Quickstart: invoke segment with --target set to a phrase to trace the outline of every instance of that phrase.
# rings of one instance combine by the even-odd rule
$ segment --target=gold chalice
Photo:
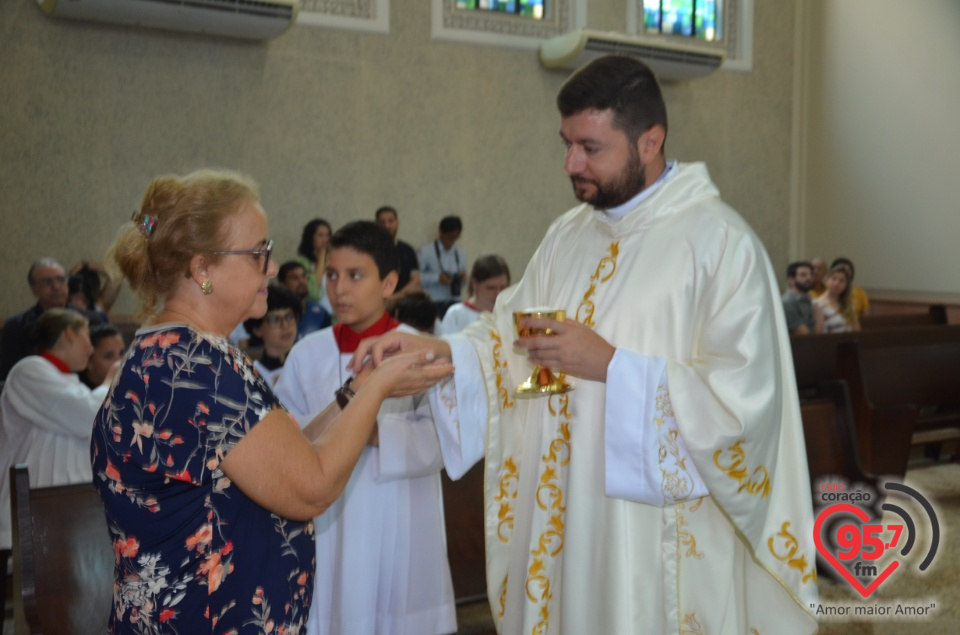
[[[548,368],[536,365],[530,377],[524,382],[515,388],[515,392],[519,396],[542,394],[564,393],[574,389],[566,382],[564,372],[556,375]],[[515,326],[519,337],[546,336],[554,335],[553,329],[539,329],[521,327],[521,320],[528,318],[544,318],[563,322],[565,318],[565,310],[542,308],[533,308],[514,312]]]

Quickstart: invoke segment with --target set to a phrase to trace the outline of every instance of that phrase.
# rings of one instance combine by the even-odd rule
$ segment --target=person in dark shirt
[[[416,251],[411,245],[397,239],[399,224],[397,211],[391,206],[382,206],[375,213],[375,221],[387,230],[396,243],[399,261],[398,271],[399,275],[396,291],[387,301],[388,309],[395,306],[404,297],[410,294],[421,290],[419,264]]]
[[[35,352],[35,341],[31,334],[31,327],[43,312],[52,308],[70,308],[76,310],[85,316],[92,326],[102,323],[102,319],[96,314],[73,305],[68,304],[68,290],[66,269],[52,257],[45,257],[34,262],[28,272],[28,281],[32,293],[37,299],[37,304],[8,318],[4,323],[0,345],[0,381],[4,381],[14,364],[23,358]]]

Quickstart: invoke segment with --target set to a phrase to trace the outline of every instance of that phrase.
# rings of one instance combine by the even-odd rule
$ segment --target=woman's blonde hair
[[[55,346],[63,332],[68,329],[76,333],[89,325],[87,318],[78,312],[71,309],[53,308],[43,312],[33,326],[32,338],[36,343],[36,353],[42,353],[48,351]]]
[[[199,170],[184,176],[168,175],[156,177],[147,188],[139,211],[121,227],[107,257],[114,262],[143,303],[142,316],[149,318],[156,314],[160,302],[177,286],[179,276],[190,278],[190,261],[196,254],[205,254],[213,263],[220,259],[212,253],[225,249],[226,220],[238,211],[242,202],[259,203],[258,185],[247,177],[231,171],[217,170]]]

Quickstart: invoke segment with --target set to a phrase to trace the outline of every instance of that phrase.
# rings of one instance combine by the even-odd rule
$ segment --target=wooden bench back
[[[861,467],[849,394],[845,382],[839,381],[821,383],[815,396],[801,404],[801,411],[809,471],[812,485],[823,479],[831,477],[840,477],[851,484],[861,482],[876,487],[876,477],[865,472]]]
[[[30,489],[27,466],[22,465],[11,468],[11,497],[13,512],[15,618],[26,625],[30,634],[101,635],[106,632],[113,594],[114,574],[114,555],[106,524],[103,507],[97,492],[91,483]]]
[[[945,325],[949,322],[946,306],[942,304],[930,305],[929,311],[922,313],[888,314],[884,315],[867,315],[860,318],[861,327],[867,331],[875,328],[906,327],[925,325]]]
[[[837,352],[841,342],[860,341],[866,349],[895,346],[925,345],[954,342],[960,342],[960,325],[927,325],[880,328],[871,329],[858,332],[803,336],[795,336],[790,339],[797,385],[801,391],[811,391],[821,382],[834,380],[840,377]]]
[[[938,344],[874,347],[861,345],[858,352],[866,395],[871,402],[879,406],[902,404],[911,404],[920,408],[950,404],[960,404],[960,342],[943,342]],[[847,349],[843,354],[853,354],[852,349]]]

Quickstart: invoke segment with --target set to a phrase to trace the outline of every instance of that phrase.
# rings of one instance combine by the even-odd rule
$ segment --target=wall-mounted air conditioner
[[[636,57],[645,62],[661,80],[683,80],[695,78],[711,73],[721,65],[725,56],[722,50],[706,49],[660,39],[635,37],[613,32],[602,32],[587,30],[576,30],[544,41],[540,47],[540,60],[544,67],[571,69],[576,68],[597,57],[610,54],[618,54]]]
[[[131,25],[259,40],[277,37],[293,24],[299,11],[299,0],[37,0],[44,13],[53,17]]]

